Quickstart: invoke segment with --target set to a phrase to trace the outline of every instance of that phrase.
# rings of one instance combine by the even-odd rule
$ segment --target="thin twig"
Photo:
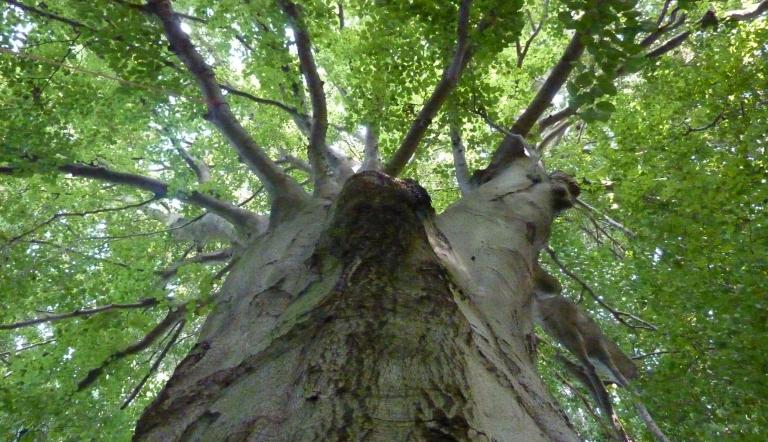
[[[520,69],[534,39],[538,36],[548,15],[548,6],[549,0],[544,0],[542,8],[543,8],[542,16],[538,24],[534,26],[533,20],[530,11],[526,10],[530,22],[532,27],[532,33],[521,48],[519,44],[519,39],[517,42],[517,67]]]
[[[18,240],[33,233],[41,228],[50,224],[56,220],[63,217],[78,216],[83,217],[89,215],[109,212],[120,211],[143,206],[156,200],[156,196],[139,203],[124,205],[124,206],[109,208],[96,209],[88,211],[76,212],[58,212],[45,221],[38,224],[26,231],[6,241],[7,246],[8,245],[12,244]]]
[[[76,317],[89,316],[96,314],[114,310],[146,308],[154,306],[158,304],[159,300],[155,298],[147,298],[135,303],[125,304],[111,304],[90,309],[78,309],[72,312],[56,314],[46,314],[36,318],[9,324],[0,324],[0,330],[11,330],[48,322],[53,322]]]
[[[553,260],[564,273],[583,287],[597,303],[609,312],[620,323],[630,328],[644,329],[653,331],[658,330],[656,326],[630,313],[618,310],[605,303],[594,291],[591,287],[587,284],[577,275],[571,271],[560,261],[555,252],[551,247],[547,246],[545,250]]]
[[[621,231],[630,237],[636,237],[636,234],[631,230],[626,227],[603,212],[587,203],[581,199],[577,197],[576,202],[577,204],[590,212],[594,213],[602,218],[611,226]]]
[[[176,343],[182,330],[183,330],[185,324],[185,320],[178,321],[176,329],[171,338],[160,353],[157,358],[151,366],[148,372],[126,398],[120,408],[124,409],[132,402],[142,389],[152,374],[157,370],[169,351]]]

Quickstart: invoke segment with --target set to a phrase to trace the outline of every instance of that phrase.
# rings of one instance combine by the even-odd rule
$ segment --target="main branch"
[[[472,0],[463,0],[459,8],[457,30],[457,41],[452,60],[444,70],[440,81],[412,124],[396,152],[385,166],[384,171],[391,176],[397,176],[409,162],[432,121],[446,100],[456,87],[463,71],[472,55],[469,42],[469,19]]]
[[[522,141],[528,134],[536,122],[551,104],[552,100],[562,87],[575,66],[576,62],[584,51],[585,47],[581,32],[575,32],[564,52],[532,100],[510,129],[497,148],[488,167],[479,181],[483,182],[490,179],[515,159],[524,155],[524,145]]]
[[[192,43],[188,35],[181,29],[179,19],[172,9],[170,0],[150,0],[147,6],[150,11],[160,19],[170,46],[190,72],[197,80],[208,109],[207,117],[228,140],[243,160],[262,181],[273,200],[284,199],[296,201],[305,199],[306,195],[302,188],[276,164],[272,161],[245,130],[231,111],[216,80],[213,70],[205,62]]]
[[[324,89],[312,51],[310,36],[306,25],[303,21],[296,4],[289,0],[278,0],[278,4],[288,19],[289,24],[294,34],[299,60],[310,94],[312,106],[312,120],[309,140],[308,157],[313,170],[316,189],[321,189],[325,186],[329,173],[326,140],[328,126],[327,115],[327,104]]]

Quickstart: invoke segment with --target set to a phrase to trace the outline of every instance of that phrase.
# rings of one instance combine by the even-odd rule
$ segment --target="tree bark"
[[[135,429],[135,440],[300,441],[316,440],[439,441],[577,441],[578,436],[539,379],[531,346],[531,270],[538,251],[546,244],[552,219],[568,191],[561,174],[549,176],[524,157],[493,179],[436,216],[425,191],[412,181],[395,179],[376,171],[361,172],[348,180],[332,207],[313,202],[254,240],[229,276],[193,350],[177,368],[157,399],[145,411]]]

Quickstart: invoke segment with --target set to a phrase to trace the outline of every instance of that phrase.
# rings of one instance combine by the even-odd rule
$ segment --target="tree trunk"
[[[570,194],[562,175],[550,177],[525,158],[436,217],[425,191],[413,182],[394,179],[377,172],[363,172],[349,179],[334,204],[318,201],[295,210],[253,242],[230,274],[194,348],[179,366],[154,403],[143,413],[135,432],[135,440],[263,441],[348,440],[406,441],[495,440],[500,441],[579,440],[575,432],[537,376],[531,337],[531,269],[539,249],[545,244],[555,211]]]

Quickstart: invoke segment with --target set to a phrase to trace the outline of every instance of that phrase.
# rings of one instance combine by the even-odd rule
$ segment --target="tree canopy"
[[[583,188],[578,206],[557,220],[545,261],[566,287],[564,292],[596,316],[608,333],[643,364],[642,397],[660,425],[674,440],[758,440],[768,432],[767,284],[768,270],[768,161],[768,3],[606,0],[475,0],[462,31],[459,2],[345,0],[341,1],[187,0],[173,2],[174,17],[215,77],[196,69],[183,47],[167,40],[161,15],[146,5],[130,1],[6,0],[0,14],[0,265],[0,437],[10,440],[128,439],[138,416],[188,350],[227,269],[237,225],[262,223],[281,173],[309,192],[323,186],[308,166],[322,162],[319,153],[307,148],[326,130],[329,149],[362,164],[370,149],[379,148],[385,171],[415,179],[429,191],[438,212],[459,198],[469,184],[471,170],[493,170],[500,142],[512,143],[512,132],[539,146],[547,169],[568,171]],[[550,358],[541,357],[541,373],[586,439],[601,439],[604,433],[585,395]],[[209,110],[221,97],[265,157],[232,148],[229,140],[240,135]],[[447,88],[433,116],[422,113],[451,79],[451,65],[463,73],[454,88]],[[188,231],[215,212],[232,225],[209,223],[203,235]],[[629,433],[642,434],[642,423],[627,412]],[[526,112],[539,102],[548,110],[527,120]],[[540,352],[550,356],[558,350],[545,340]],[[623,395],[616,408],[630,410],[629,396]],[[222,92],[205,94],[206,78]],[[473,54],[466,64],[455,55],[462,50]],[[319,124],[318,110],[327,110],[327,124]],[[427,127],[413,136],[413,121]],[[260,161],[274,162],[274,169],[259,167]]]

